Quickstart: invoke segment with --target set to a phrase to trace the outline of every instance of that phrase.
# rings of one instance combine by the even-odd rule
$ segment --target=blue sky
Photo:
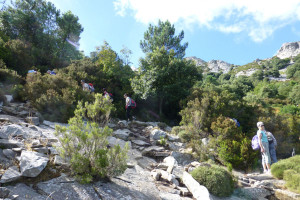
[[[206,61],[215,60],[222,60],[229,63],[239,65],[247,64],[258,58],[263,59],[269,58],[273,56],[283,43],[288,42],[300,41],[300,0],[287,0],[281,1],[265,0],[162,0],[49,0],[62,12],[70,11],[79,17],[79,21],[82,25],[84,29],[80,41],[80,50],[84,50],[86,56],[97,47],[102,45],[104,40],[108,42],[112,48],[118,53],[124,46],[132,51],[131,60],[133,67],[139,67],[138,59],[145,56],[142,52],[139,45],[144,33],[147,29],[150,23],[154,25],[158,23],[158,19],[164,20],[168,20],[174,25],[177,32],[184,30],[185,35],[184,42],[188,42],[189,46],[186,51],[186,57],[195,56]]]

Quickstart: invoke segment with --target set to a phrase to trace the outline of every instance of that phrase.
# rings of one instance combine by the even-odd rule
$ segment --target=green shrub
[[[300,155],[296,155],[298,156],[289,157],[291,158],[281,160],[271,166],[271,172],[273,176],[279,179],[284,179],[286,182],[286,187],[290,190],[295,192],[300,193],[300,164],[299,166],[300,160]]]
[[[286,187],[292,191],[296,192],[300,194],[300,173],[294,170],[290,169],[289,170],[285,170],[284,173],[283,177],[286,182]]]
[[[0,60],[0,82],[4,82],[8,84],[12,84],[21,83],[22,81],[22,77],[15,71],[7,68],[5,64],[1,58]]]
[[[283,159],[278,161],[278,162],[273,164],[271,167],[271,172],[273,176],[279,179],[283,179],[284,177],[284,171],[289,169],[293,169],[294,170],[298,173],[300,174],[300,164],[299,166],[300,160],[300,155],[296,155],[298,156],[291,157],[287,159]]]
[[[11,90],[13,97],[14,101],[15,100],[23,101],[25,97],[25,93],[24,86],[20,84],[16,84],[18,85],[14,85]]]
[[[69,127],[56,126],[56,135],[58,135],[61,143],[61,148],[58,149],[62,158],[70,161],[71,171],[81,183],[88,183],[92,181],[94,177],[106,178],[107,177],[117,176],[123,173],[127,167],[126,161],[127,159],[128,145],[127,143],[123,149],[118,145],[113,146],[115,147],[108,148],[108,144],[107,137],[111,135],[112,130],[106,126],[102,128],[96,121],[95,116],[106,116],[112,108],[112,104],[107,100],[107,112],[99,113],[99,110],[93,110],[91,104],[87,104],[85,108],[80,101],[75,112],[75,116],[69,120]],[[103,102],[106,98],[99,94],[96,94],[96,101],[93,103],[94,107],[101,107],[99,102]],[[92,121],[84,122],[82,118],[89,117]],[[105,117],[99,117],[103,119]],[[106,124],[104,122],[100,124]]]
[[[201,166],[192,171],[191,174],[200,184],[205,186],[208,189],[210,193],[217,196],[222,197],[230,196],[233,192],[234,188],[234,182],[232,177],[230,173],[223,168],[215,165],[211,167]]]

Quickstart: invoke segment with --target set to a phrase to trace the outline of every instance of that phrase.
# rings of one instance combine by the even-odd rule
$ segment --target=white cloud
[[[145,24],[152,23],[156,23],[159,19],[164,20],[168,20],[172,23],[178,23],[189,29],[192,25],[206,26],[205,27],[227,33],[235,33],[246,32],[251,39],[256,42],[261,42],[274,33],[279,28],[300,20],[300,0],[286,0],[282,1],[268,0],[184,0],[186,1],[178,0],[115,0],[114,3],[115,9],[119,15],[124,16],[129,12],[133,13],[136,20]]]

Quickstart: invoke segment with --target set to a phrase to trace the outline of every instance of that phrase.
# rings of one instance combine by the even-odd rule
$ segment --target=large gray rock
[[[11,125],[7,125],[0,127],[0,138],[4,139],[8,139],[16,136],[22,135],[24,134],[23,127],[19,125],[15,124],[9,124]]]
[[[171,154],[171,156],[173,156],[180,165],[186,165],[192,162],[193,160],[192,156],[191,154],[178,152],[173,151]]]
[[[7,186],[7,187],[10,191],[10,196],[14,195],[18,195],[17,200],[43,200],[50,199],[52,198],[38,193],[32,188],[28,186],[23,183],[19,183],[13,186]]]
[[[17,180],[21,177],[21,172],[20,174],[19,170],[17,166],[13,166],[9,168],[8,168],[2,176],[0,182],[1,183],[6,183],[11,182]]]
[[[126,129],[119,129],[115,131],[114,130],[113,135],[114,137],[124,140],[128,140],[128,137],[132,134],[130,130]]]
[[[185,185],[192,194],[195,199],[200,200],[211,200],[211,198],[209,192],[206,187],[203,186],[198,183],[189,173],[185,172],[183,174],[182,180]]]
[[[125,141],[121,139],[110,136],[107,138],[107,139],[110,146],[114,146],[118,144],[119,144],[121,148],[124,148],[126,144],[127,142],[130,150],[132,147],[130,146],[132,146],[130,141]]]
[[[20,168],[22,175],[22,176],[31,177],[35,177],[39,175],[46,166],[49,160],[45,155],[36,152],[26,151],[22,151],[21,155],[20,164]]]
[[[165,138],[167,134],[167,133],[161,130],[157,129],[153,129],[151,132],[150,137],[150,139],[155,140],[160,140],[161,137]]]
[[[37,126],[41,123],[40,122],[39,117],[26,117],[26,121],[31,124]]]

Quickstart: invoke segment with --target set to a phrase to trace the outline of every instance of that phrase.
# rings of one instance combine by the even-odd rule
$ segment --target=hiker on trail
[[[55,75],[57,74],[53,71],[49,70],[47,70],[47,73],[51,75]]]
[[[28,74],[33,74],[31,73],[36,74],[37,72],[37,71],[33,69],[34,70],[28,70]]]
[[[269,174],[271,173],[270,168],[271,160],[269,150],[269,145],[266,131],[263,122],[257,122],[257,126],[259,130],[257,132],[258,139],[260,148],[261,149],[262,159],[262,163],[264,171],[264,173],[268,173]]]
[[[110,99],[112,102],[113,100],[113,96],[112,98],[113,95],[111,93],[107,92],[106,88],[103,88],[103,93],[105,98]]]
[[[277,158],[276,153],[277,142],[275,138],[271,132],[266,132],[268,140],[269,146],[269,151],[271,159],[271,162],[272,164],[277,162]]]
[[[83,91],[89,91],[89,85],[87,83],[86,84],[84,80],[81,80],[81,84],[83,88]]]
[[[134,109],[136,105],[134,101],[129,97],[127,93],[126,94],[125,92],[124,97],[126,100],[125,106],[126,112],[126,117],[127,121],[130,121],[131,116],[130,113],[133,107]],[[133,119],[135,119],[134,116]]]

